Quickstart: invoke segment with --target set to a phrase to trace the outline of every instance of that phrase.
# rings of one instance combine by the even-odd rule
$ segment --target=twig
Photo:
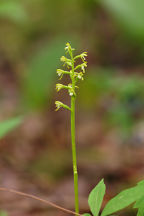
[[[0,187],[0,191],[3,191],[17,194],[18,195],[23,196],[29,198],[33,198],[31,199],[37,200],[39,201],[47,204],[64,212],[66,212],[74,215],[81,216],[83,215],[80,214],[75,212],[68,209],[66,209],[60,206],[49,201],[38,197],[33,195],[22,192],[12,189],[4,188],[5,187]]]

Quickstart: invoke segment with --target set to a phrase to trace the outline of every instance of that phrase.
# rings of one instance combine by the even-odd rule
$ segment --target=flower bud
[[[75,50],[75,49],[71,47],[70,43],[66,43],[66,47],[65,48],[66,52],[69,52],[70,55],[72,51]]]

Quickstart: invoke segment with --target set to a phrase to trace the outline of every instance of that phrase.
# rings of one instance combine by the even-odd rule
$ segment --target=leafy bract
[[[2,138],[9,132],[21,124],[23,118],[21,117],[14,117],[16,118],[12,118],[8,120],[6,120],[2,122],[0,122],[0,140]]]
[[[143,182],[140,182],[138,185],[129,189],[127,189],[121,192],[116,196],[108,202],[103,211],[101,215],[102,216],[106,216],[116,212],[128,206],[133,203],[139,199],[143,196],[144,196],[144,186]]]
[[[104,180],[102,179],[91,192],[88,199],[88,203],[90,207],[90,209],[94,216],[98,216],[102,203],[105,192],[105,187]]]

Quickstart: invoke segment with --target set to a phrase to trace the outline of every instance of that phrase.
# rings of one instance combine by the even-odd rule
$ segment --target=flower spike
[[[83,80],[83,76],[85,72],[85,69],[87,66],[86,58],[87,54],[88,53],[84,52],[79,55],[74,57],[73,53],[74,49],[71,47],[70,43],[67,43],[65,49],[66,53],[68,53],[70,57],[68,58],[64,56],[62,56],[60,60],[64,63],[64,67],[66,65],[69,70],[67,71],[59,69],[57,69],[57,73],[60,78],[60,79],[64,76],[62,75],[68,74],[71,80],[71,83],[67,85],[59,84],[61,83],[56,84],[56,88],[58,92],[59,91],[62,89],[67,89],[68,92],[70,97],[71,97],[71,107],[68,106],[59,101],[57,101],[55,102],[56,106],[56,111],[62,108],[69,109],[67,110],[71,111],[71,130],[72,146],[73,166],[74,183],[75,201],[75,210],[76,214],[79,214],[79,209],[78,190],[78,179],[77,164],[76,153],[75,134],[75,107],[76,89],[78,88],[76,85],[77,81],[82,80]],[[82,62],[82,63],[76,66],[75,63],[76,61],[74,60],[78,59],[79,57]]]
[[[73,52],[75,49],[71,47],[70,43],[66,43],[65,51],[69,54],[69,58],[63,56],[59,59],[64,63],[64,66],[67,66],[68,70],[57,69],[57,73],[60,78],[61,79],[65,74],[70,76],[71,82],[71,83],[67,85],[59,84],[61,83],[56,84],[56,90],[59,91],[62,89],[67,89],[68,91],[69,96],[72,98],[76,97],[76,88],[78,88],[76,85],[76,84],[79,80],[83,80],[83,76],[85,72],[85,68],[87,67],[86,56],[87,58],[87,52],[84,52],[74,57],[73,56]],[[62,107],[70,110],[70,108],[66,105],[60,102],[61,101],[56,101],[57,110]],[[77,59],[81,59],[82,62],[80,64],[76,65],[75,64],[75,60]]]

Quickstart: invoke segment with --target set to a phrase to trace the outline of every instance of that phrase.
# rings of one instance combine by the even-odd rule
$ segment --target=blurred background
[[[16,116],[24,116],[21,125],[0,140],[0,185],[6,187],[37,195],[70,209],[74,209],[73,181],[71,157],[70,126],[70,115],[68,111],[62,110],[55,112],[54,100],[60,100],[67,104],[71,103],[68,95],[62,92],[56,94],[55,85],[58,81],[56,74],[56,69],[61,67],[60,58],[64,53],[65,42],[70,42],[76,50],[76,54],[86,51],[88,52],[88,66],[84,80],[80,85],[77,98],[76,113],[76,129],[79,178],[80,209],[82,213],[88,211],[87,197],[92,188],[97,184],[100,179],[104,177],[107,188],[107,193],[105,197],[104,204],[121,190],[135,185],[139,180],[143,179],[144,167],[144,63],[144,0],[138,0],[63,0],[0,0],[0,122]],[[12,194],[0,192],[0,203],[1,215],[24,216],[67,215],[41,203]],[[124,213],[120,211],[119,215],[135,215],[137,212],[131,212],[128,207]],[[67,83],[67,79],[63,78],[63,82]]]

